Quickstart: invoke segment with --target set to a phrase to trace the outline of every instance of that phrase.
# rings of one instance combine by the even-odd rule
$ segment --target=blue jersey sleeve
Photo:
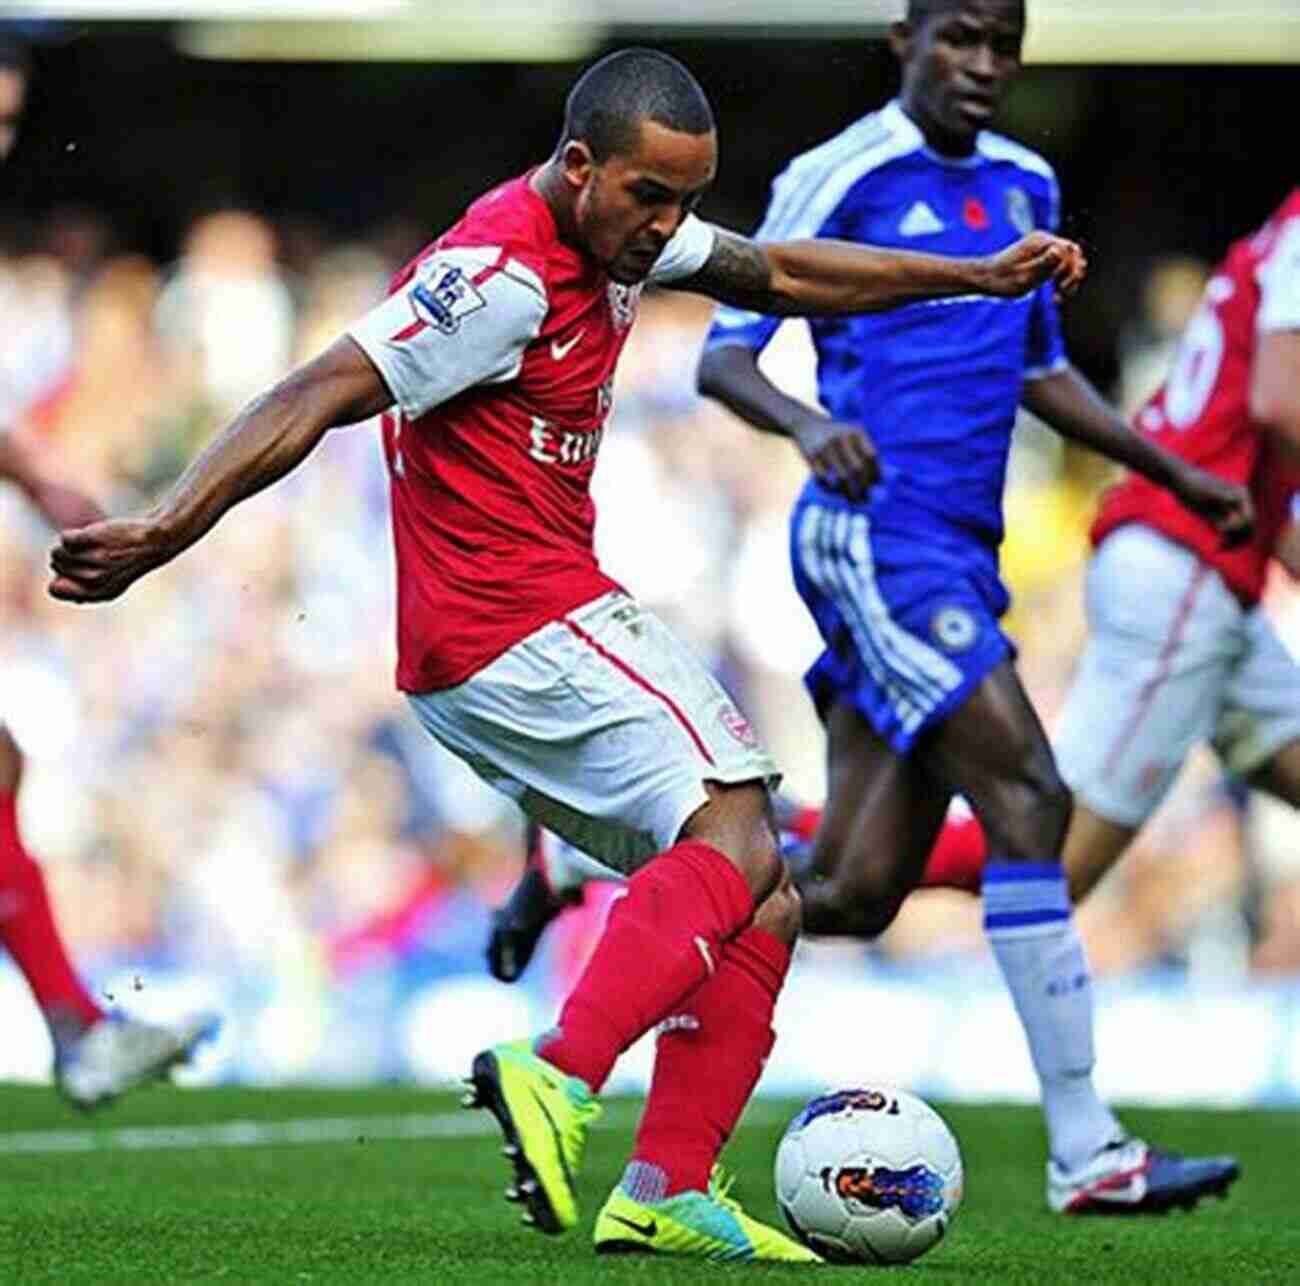
[[[763,351],[783,320],[780,316],[771,316],[723,305],[715,313],[714,320],[705,340],[705,351],[727,345],[740,345],[757,354]]]
[[[1042,378],[1064,368],[1068,361],[1055,298],[1055,286],[1049,282],[1038,288],[1035,294],[1027,335],[1024,377],[1028,379]]]
[[[1038,288],[1035,293],[1026,342],[1025,379],[1042,378],[1064,368],[1068,362],[1055,295],[1055,285],[1049,282]],[[1032,197],[1036,226],[1055,233],[1059,226],[1060,194],[1055,175],[1049,173],[1045,187]]]

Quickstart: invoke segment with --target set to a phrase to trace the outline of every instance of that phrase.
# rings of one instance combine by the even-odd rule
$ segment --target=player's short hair
[[[559,147],[572,140],[586,142],[597,162],[633,148],[638,138],[640,122],[646,118],[673,130],[699,136],[715,129],[713,110],[700,84],[685,66],[668,55],[646,48],[631,48],[608,55],[589,68],[578,80],[567,98],[564,125]]]
[[[0,33],[0,70],[17,71],[26,76],[30,75],[32,68],[31,56],[24,45]]]
[[[907,22],[915,26],[923,23],[931,17],[962,7],[965,0],[908,0],[906,15]],[[1025,0],[1008,0],[1009,3],[1016,3],[1021,10],[1025,10]]]

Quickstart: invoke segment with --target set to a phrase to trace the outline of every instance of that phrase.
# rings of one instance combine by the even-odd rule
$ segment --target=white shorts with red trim
[[[618,873],[628,874],[676,842],[688,818],[708,801],[704,781],[777,783],[776,767],[745,719],[703,662],[656,617],[625,594],[610,592],[538,630],[458,686],[408,697],[424,728],[495,787],[512,797],[531,818]]]
[[[1300,669],[1261,608],[1245,609],[1216,572],[1194,554],[1151,529],[1136,524],[1121,527],[1105,539],[1090,564],[1085,591],[1089,636],[1053,739],[1059,768],[1082,803],[1115,824],[1139,827],[1167,794],[1192,747],[1208,741],[1228,769],[1241,776],[1249,775],[1300,734]]]

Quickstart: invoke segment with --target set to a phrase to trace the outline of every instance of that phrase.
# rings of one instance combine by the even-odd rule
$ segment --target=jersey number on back
[[[1217,310],[1235,291],[1228,278],[1217,277],[1208,282],[1202,302],[1183,333],[1166,383],[1165,411],[1168,422],[1177,429],[1186,429],[1200,418],[1216,385],[1225,350],[1225,332]]]

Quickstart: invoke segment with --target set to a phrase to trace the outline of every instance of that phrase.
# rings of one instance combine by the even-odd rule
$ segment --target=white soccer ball
[[[918,1257],[942,1239],[962,1200],[963,1168],[957,1141],[943,1119],[921,1099],[904,1091],[882,1087],[842,1090],[815,1098],[791,1121],[778,1147],[775,1165],[777,1199],[794,1234],[831,1262],[903,1263]]]

